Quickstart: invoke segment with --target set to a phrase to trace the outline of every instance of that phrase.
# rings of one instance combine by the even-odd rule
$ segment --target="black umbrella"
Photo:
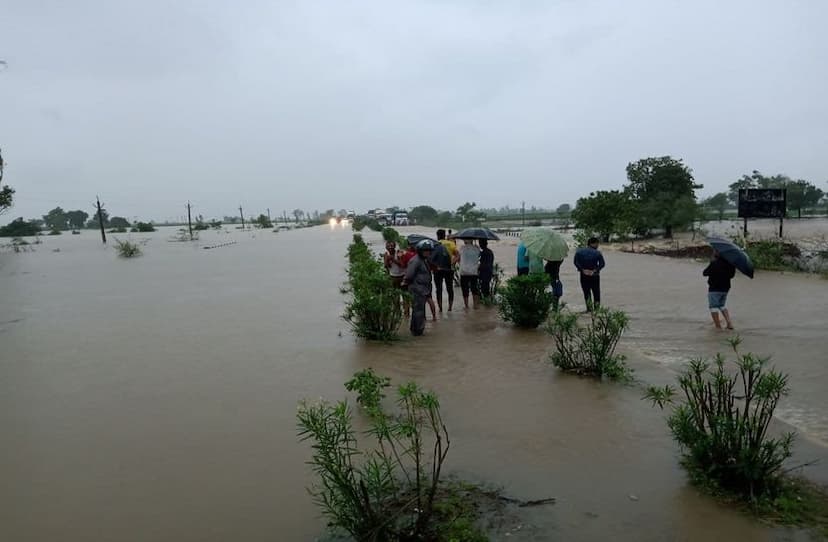
[[[730,263],[745,275],[750,278],[754,278],[754,266],[748,255],[743,251],[741,247],[730,241],[719,238],[708,238],[707,241],[710,246],[720,254],[723,259]]]
[[[476,227],[465,229],[453,236],[458,239],[491,240],[495,241],[500,240],[498,236],[488,228]]]
[[[427,240],[431,241],[436,244],[438,242],[434,239],[420,234],[409,234],[406,238],[409,246],[416,246],[420,241]]]

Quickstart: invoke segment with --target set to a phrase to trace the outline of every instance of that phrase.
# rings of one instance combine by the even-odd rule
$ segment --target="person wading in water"
[[[431,292],[432,284],[432,276],[429,264],[434,247],[434,243],[429,240],[422,240],[417,245],[417,255],[409,261],[403,282],[412,296],[412,307],[410,329],[413,336],[421,336],[425,328],[426,314],[425,309],[427,300]]]
[[[720,311],[725,320],[727,329],[733,329],[729,311],[726,307],[726,303],[729,291],[731,287],[731,280],[735,275],[735,267],[730,263],[723,259],[719,253],[714,251],[713,259],[703,272],[703,276],[708,277],[708,283],[709,287],[708,296],[708,300],[709,308],[714,325],[718,329],[722,329],[719,312]]]
[[[605,263],[602,253],[598,250],[599,240],[593,237],[588,240],[588,246],[578,249],[574,257],[574,264],[580,274],[580,282],[583,292],[588,313],[599,306],[601,301],[600,284],[600,278],[599,273],[605,267]]]

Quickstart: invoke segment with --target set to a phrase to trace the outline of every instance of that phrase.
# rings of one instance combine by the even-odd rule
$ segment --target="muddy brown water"
[[[142,258],[122,261],[91,232],[45,238],[33,253],[0,254],[0,541],[249,541],[314,540],[325,528],[305,489],[310,481],[307,447],[296,442],[295,410],[301,398],[345,398],[342,381],[368,365],[398,381],[412,378],[439,392],[452,439],[448,470],[466,478],[504,486],[507,494],[526,499],[557,497],[557,504],[526,512],[526,529],[511,534],[511,540],[807,540],[805,533],[765,527],[701,495],[687,484],[661,414],[640,399],[642,389],[561,376],[545,360],[551,341],[541,332],[518,331],[499,322],[493,310],[455,311],[427,328],[427,336],[387,346],[355,342],[341,318],[344,253],[351,231],[326,227],[288,232],[204,232],[198,244],[167,242],[174,230],[130,236],[148,240]],[[730,305],[746,349],[770,355],[791,375],[792,394],[780,408],[780,418],[800,431],[797,460],[823,459],[805,473],[826,483],[827,406],[824,391],[828,376],[824,339],[828,323],[828,281],[763,272],[753,281],[737,279]],[[603,285],[606,304],[628,310],[633,324],[623,346],[641,381],[665,384],[687,357],[720,351],[725,335],[709,329],[700,263],[608,252]],[[575,309],[582,307],[573,268],[564,265],[565,299]],[[497,244],[497,257],[511,269],[514,240]],[[230,241],[238,243],[210,250],[201,247]]]

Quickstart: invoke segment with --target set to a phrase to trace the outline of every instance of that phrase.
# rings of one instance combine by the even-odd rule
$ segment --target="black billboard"
[[[784,218],[786,213],[786,189],[740,189],[738,203],[738,218]]]

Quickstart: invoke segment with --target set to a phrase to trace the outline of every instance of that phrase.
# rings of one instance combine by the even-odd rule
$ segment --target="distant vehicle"
[[[409,225],[409,220],[408,216],[406,212],[398,212],[393,215],[393,224],[399,226],[405,226]]]

